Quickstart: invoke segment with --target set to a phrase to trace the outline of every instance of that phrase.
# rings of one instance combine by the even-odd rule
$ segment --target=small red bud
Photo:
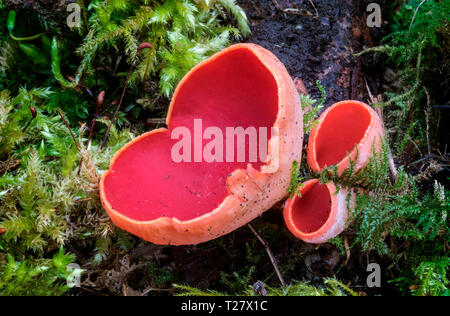
[[[98,96],[97,99],[97,107],[101,107],[104,101],[105,95],[105,91],[101,91]]]
[[[25,133],[32,122],[37,116],[37,112],[36,109],[32,106],[29,107],[29,108],[32,115],[32,117],[28,123],[23,129],[22,132]]]
[[[37,113],[36,109],[32,106],[30,106],[30,110],[32,115],[32,118],[35,119],[37,115]]]
[[[153,48],[153,45],[149,43],[143,43],[139,45],[138,50],[139,51],[146,48]]]
[[[1,236],[7,232],[7,229],[1,228],[0,229],[0,236]]]

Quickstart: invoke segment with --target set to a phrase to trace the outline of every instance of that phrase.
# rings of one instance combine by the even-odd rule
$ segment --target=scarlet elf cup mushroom
[[[380,152],[382,148],[382,143],[384,136],[383,124],[377,113],[369,105],[356,101],[342,101],[328,108],[319,118],[319,122],[311,132],[308,145],[307,161],[313,171],[320,172],[326,167],[337,166],[338,177],[343,175],[350,165],[350,158],[355,162],[354,171],[356,172],[363,169],[367,164],[373,152]],[[340,234],[346,227],[348,223],[349,211],[354,208],[355,194],[353,190],[345,188],[337,189],[335,184],[329,183],[322,184],[316,179],[305,182],[298,190],[299,194],[295,195],[286,202],[284,210],[284,219],[289,230],[297,237],[307,242],[316,244],[323,243]]]
[[[324,243],[340,234],[346,227],[348,219],[348,210],[354,207],[355,199],[355,193],[343,188],[338,190],[334,184],[330,182],[322,185],[317,178],[306,182],[298,189],[298,193],[288,200],[285,205],[284,214],[285,223],[292,234],[306,242],[317,244]]]
[[[345,170],[350,166],[350,159],[355,160],[355,172],[363,169],[367,164],[374,150],[378,152],[381,150],[384,137],[383,123],[377,113],[368,105],[362,102],[351,100],[335,103],[321,115],[318,123],[311,132],[308,144],[307,160],[310,167],[313,171],[318,172],[322,171],[325,167],[329,167],[335,165],[338,167],[338,176],[341,176]]]
[[[100,195],[104,207],[116,225],[148,241],[158,244],[182,245],[195,244],[211,240],[226,234],[244,225],[271,207],[286,196],[294,161],[300,161],[303,139],[302,111],[298,92],[284,65],[268,50],[253,44],[237,44],[220,52],[196,66],[183,79],[175,91],[168,113],[167,128],[151,131],[135,139],[119,151],[112,160],[109,169],[100,180]],[[250,159],[253,152],[249,129],[270,131],[267,142],[258,148],[265,147],[267,155],[256,162]],[[244,130],[245,141],[234,139],[220,142],[217,138],[218,134],[228,135],[226,130],[231,127]],[[202,150],[210,150],[214,159],[183,159],[190,154],[196,155],[199,146]],[[221,160],[215,151],[223,147],[228,156]],[[193,138],[191,145],[180,144],[182,136]],[[245,160],[237,155],[243,144],[245,148]],[[228,155],[230,148],[230,144],[234,154]],[[199,139],[198,128],[203,137]],[[179,157],[174,159],[174,151]],[[265,137],[258,136],[259,141]]]

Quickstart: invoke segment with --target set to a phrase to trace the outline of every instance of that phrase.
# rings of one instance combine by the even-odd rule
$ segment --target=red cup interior
[[[229,194],[226,186],[227,176],[237,169],[246,169],[248,161],[237,162],[238,142],[234,142],[235,162],[174,162],[171,156],[171,149],[180,140],[171,138],[171,131],[177,127],[186,127],[192,134],[192,153],[194,153],[195,136],[194,119],[202,119],[202,133],[209,127],[218,127],[225,136],[227,127],[254,127],[258,130],[264,126],[269,132],[276,120],[278,112],[278,88],[274,77],[262,62],[248,49],[238,49],[218,57],[212,62],[205,64],[192,73],[179,89],[173,107],[170,119],[169,130],[146,136],[133,143],[117,157],[104,182],[105,194],[113,209],[134,220],[149,221],[162,217],[176,218],[185,221],[199,217],[217,208]],[[259,161],[253,165],[257,170],[264,164]],[[245,145],[245,158],[249,158],[249,147]],[[203,139],[203,148],[212,140]]]
[[[297,196],[295,198],[292,207],[292,217],[293,223],[300,232],[307,234],[312,233],[320,229],[325,224],[331,213],[331,196],[328,188],[326,185],[322,185],[318,182],[316,182],[302,189],[301,197]]]
[[[316,138],[316,158],[320,168],[335,165],[345,158],[348,153],[362,140],[371,123],[371,116],[369,112],[365,107],[358,103],[352,102],[343,103],[331,109],[322,122]]]

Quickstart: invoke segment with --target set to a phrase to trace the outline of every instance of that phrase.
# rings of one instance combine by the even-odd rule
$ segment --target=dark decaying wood
[[[77,0],[3,0],[3,2],[7,7],[11,9],[30,10],[37,12],[49,21],[53,21],[62,22],[66,20],[63,16],[67,16],[67,8],[68,4],[77,2]]]
[[[370,56],[355,58],[353,54],[379,43],[385,28],[368,28],[367,23],[367,5],[374,1],[340,0],[298,0],[292,1],[278,0],[276,6],[272,0],[238,0],[239,4],[244,8],[250,21],[253,33],[247,41],[254,42],[274,52],[286,66],[292,77],[301,78],[310,92],[317,98],[321,95],[315,85],[316,80],[320,80],[328,93],[327,106],[335,102],[346,99],[356,99],[369,102],[364,80],[366,78],[373,93],[378,96],[381,90],[380,86],[383,67],[381,59]],[[386,1],[377,1],[383,10],[387,9]]]

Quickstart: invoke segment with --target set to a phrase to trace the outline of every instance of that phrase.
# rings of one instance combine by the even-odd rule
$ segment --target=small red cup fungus
[[[188,73],[176,89],[168,112],[167,123],[168,128],[155,130],[138,137],[119,151],[112,160],[109,169],[102,177],[99,187],[102,204],[115,224],[121,228],[146,240],[158,244],[183,245],[196,244],[220,237],[246,224],[284,198],[290,181],[293,161],[300,161],[303,138],[302,113],[298,92],[284,65],[270,52],[255,44],[238,44],[228,48],[199,64]],[[171,131],[178,127],[186,127],[193,131],[193,123],[197,118],[202,120],[204,129],[211,127],[224,131],[228,127],[251,127],[275,129],[277,134],[269,139],[267,146],[268,160],[251,164],[243,162],[175,162],[171,156],[171,150],[178,140],[171,139]],[[250,150],[246,145],[246,158]]]
[[[346,228],[349,214],[349,209],[353,208],[356,196],[353,191],[349,193],[348,189],[340,188],[338,191],[333,183],[320,184],[319,180],[316,179],[305,182],[298,190],[298,194],[295,195],[286,202],[283,215],[287,227],[292,234],[298,238],[306,242],[316,244],[324,243],[340,234]]]
[[[313,171],[319,172],[326,167],[336,165],[338,169],[338,176],[341,176],[348,167],[351,159],[355,161],[355,172],[366,166],[373,152],[373,147],[377,152],[381,151],[384,132],[382,121],[376,112],[367,104],[357,101],[350,100],[336,103],[325,111],[319,118],[319,122],[312,130],[309,139],[307,157],[308,164]]]

